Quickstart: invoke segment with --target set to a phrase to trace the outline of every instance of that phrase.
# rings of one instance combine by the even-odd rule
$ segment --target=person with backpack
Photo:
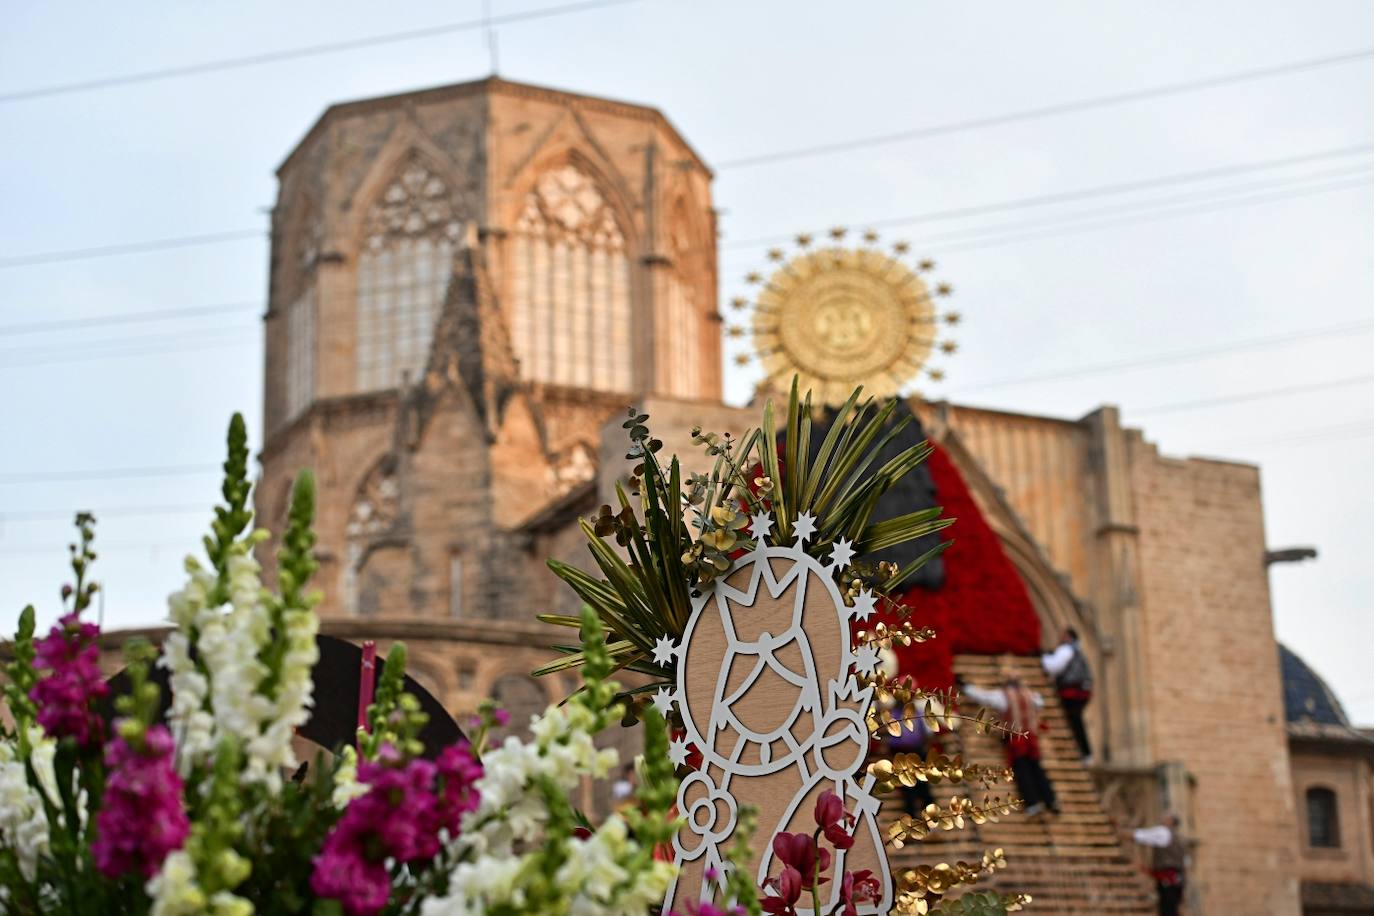
[[[1091,766],[1093,762],[1092,750],[1084,722],[1084,711],[1092,696],[1092,673],[1081,647],[1077,631],[1071,627],[1066,627],[1061,636],[1060,644],[1052,651],[1042,655],[1042,664],[1045,671],[1054,678],[1062,706],[1085,766]]]

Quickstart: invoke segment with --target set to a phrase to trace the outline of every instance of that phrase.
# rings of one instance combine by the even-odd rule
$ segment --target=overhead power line
[[[155,506],[123,506],[80,510],[90,512],[98,518],[129,516],[144,516],[190,514],[199,512],[209,514],[213,513],[213,507],[207,503],[182,504]],[[0,512],[0,525],[9,522],[24,522],[74,518],[77,510],[57,509],[9,512]]]
[[[221,466],[214,464],[195,465],[151,466],[79,470],[0,473],[0,484],[20,484],[144,478],[157,477],[190,476],[217,472]]]
[[[1342,387],[1348,387],[1374,382],[1374,374],[1369,374],[1308,384],[1234,394],[1196,400],[1130,410],[1127,413],[1141,415],[1181,411],[1242,402],[1262,400]]]
[[[922,246],[941,254],[972,250],[979,250],[1027,241],[1041,240],[1099,230],[1139,225],[1162,220],[1265,204],[1337,191],[1363,188],[1374,185],[1374,177],[1308,187],[1287,191],[1225,199],[1193,206],[1176,207],[1114,219],[1049,221],[1035,225],[1038,231],[994,235],[965,242],[955,241],[944,245],[941,238],[913,239],[913,245]]]
[[[862,224],[871,228],[886,228],[974,216],[1003,211],[1057,204],[1154,188],[1185,184],[1374,152],[1374,142],[1352,146],[1161,176],[961,207],[868,221]],[[234,230],[221,233],[179,236],[144,241],[33,253],[0,260],[0,269],[238,241],[253,237],[267,238],[266,233],[258,230]],[[719,246],[725,249],[754,247],[786,243],[792,236],[776,235],[738,240],[726,240]],[[43,330],[58,324],[52,321],[31,325],[0,326],[0,334]],[[1300,180],[1305,176],[1291,176],[1284,181]]]
[[[267,237],[265,230],[245,229],[194,235],[188,235],[135,242],[105,245],[86,248],[52,251],[6,258],[0,258],[0,269],[5,269],[51,263],[107,257],[170,249],[210,245],[249,239],[263,239]]]
[[[1343,336],[1374,331],[1374,321],[1328,326],[1248,339],[1210,347],[1195,348],[1133,359],[1102,363],[1048,372],[1006,378],[958,386],[954,396],[967,392],[1069,379],[1190,362],[1241,351],[1273,347],[1302,340],[1333,336]]]
[[[0,349],[0,365],[12,361],[27,361],[31,358],[53,356],[81,355],[150,344],[173,344],[204,339],[217,339],[224,336],[261,333],[256,324],[216,327],[183,329],[170,332],[162,331],[144,334],[57,343],[46,343],[40,346],[17,346]]]
[[[161,321],[251,310],[260,310],[264,307],[260,301],[253,300],[221,304],[178,308],[167,308],[120,314],[102,315],[5,325],[0,325],[0,336],[4,336],[115,325]]]
[[[566,15],[637,2],[641,0],[589,0],[502,15],[286,49],[80,81],[16,90],[0,94],[1,104],[190,76],[343,52],[362,48],[413,41],[444,35]]]
[[[255,330],[245,335],[217,335],[212,337],[181,339],[92,352],[45,353],[34,359],[7,361],[0,362],[0,372],[10,369],[29,368],[38,366],[114,358],[137,357],[172,352],[178,353],[230,347],[246,347],[261,338]]]
[[[1172,96],[1338,65],[1364,61],[1374,57],[1374,47],[1344,53],[1240,71],[1192,80],[1097,96],[912,129],[725,160],[714,164],[717,169],[749,167],[867,147],[919,140],[1013,123]]]
[[[1052,205],[1161,187],[1180,185],[1338,158],[1342,158],[1374,152],[1374,143],[1242,163],[1143,179],[1098,185],[1061,192],[1021,197],[975,205],[931,211],[912,215],[859,222],[863,227],[877,229],[964,218],[1009,210]],[[791,240],[791,235],[775,235],[766,237],[723,241],[721,248],[754,247],[784,243]],[[1285,180],[1298,180],[1305,176],[1288,176]]]

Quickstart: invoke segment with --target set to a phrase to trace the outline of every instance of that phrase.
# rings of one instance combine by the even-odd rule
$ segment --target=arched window
[[[404,374],[418,375],[426,363],[437,318],[447,291],[455,242],[461,230],[446,183],[417,158],[409,160],[367,213],[364,241],[357,272],[357,315],[356,382],[360,392],[398,387]]]
[[[571,164],[544,173],[528,196],[515,226],[511,248],[511,338],[524,376],[535,381],[613,391],[627,391],[631,388],[630,275],[624,235],[606,201],[587,175]]]
[[[1332,789],[1321,787],[1313,787],[1306,790],[1306,806],[1309,846],[1313,848],[1339,848],[1341,844],[1339,828],[1337,797]]]
[[[496,728],[492,743],[498,743],[508,735],[526,736],[532,715],[543,714],[548,703],[544,688],[538,681],[528,675],[511,673],[500,676],[494,683],[491,690],[491,697],[509,716],[509,723],[503,728]]]

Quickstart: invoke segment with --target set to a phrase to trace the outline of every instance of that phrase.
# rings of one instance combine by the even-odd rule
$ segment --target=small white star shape
[[[761,511],[751,517],[751,531],[755,538],[761,541],[766,536],[769,534],[772,524],[772,518],[770,513]]]
[[[654,696],[652,702],[653,706],[657,709],[660,714],[666,717],[675,698],[673,693],[669,692],[666,688],[661,688]]]
[[[663,665],[669,665],[677,653],[676,645],[672,639],[665,635],[661,637],[656,641],[653,653],[653,657],[656,663]]]
[[[801,513],[797,519],[794,528],[796,534],[801,542],[805,542],[815,531],[815,521],[813,516],[808,513]]]
[[[878,654],[871,644],[865,644],[858,649],[855,655],[855,671],[865,675],[871,675],[877,667],[879,659]]]
[[[683,739],[675,739],[670,743],[669,756],[670,762],[676,767],[681,766],[686,762],[688,751],[688,747],[687,742]]]
[[[865,589],[857,596],[851,613],[853,618],[860,621],[867,621],[876,608],[876,596],[869,590]]]
[[[844,538],[841,538],[836,541],[831,554],[832,561],[836,567],[841,569],[849,565],[854,556],[854,552],[850,541]]]

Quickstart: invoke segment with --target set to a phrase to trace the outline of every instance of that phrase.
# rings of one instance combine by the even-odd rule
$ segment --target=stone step
[[[955,889],[953,897],[973,889],[994,889],[1004,893],[1030,893],[1035,916],[1077,916],[1100,913],[1147,916],[1156,910],[1154,887],[1127,852],[1120,834],[1103,808],[1093,777],[1080,762],[1077,748],[1051,685],[1035,658],[1017,658],[1008,663],[1046,702],[1040,716],[1047,729],[1040,735],[1042,763],[1055,788],[1062,813],[1030,819],[1020,811],[977,826],[967,819],[963,830],[941,831],[889,853],[894,874],[919,865],[958,861],[979,861],[985,849],[1002,848],[1009,866],[971,888]],[[996,737],[964,727],[938,737],[944,753],[963,755],[965,762],[993,766],[1006,765],[1004,744]],[[998,683],[1004,663],[1001,658],[962,656],[955,658],[955,669],[966,681],[988,687]],[[932,785],[936,803],[946,804],[953,794],[980,800],[987,794],[1015,795],[1014,785],[1004,783],[986,790],[979,786]],[[902,814],[899,795],[886,798],[881,816],[885,825]]]

